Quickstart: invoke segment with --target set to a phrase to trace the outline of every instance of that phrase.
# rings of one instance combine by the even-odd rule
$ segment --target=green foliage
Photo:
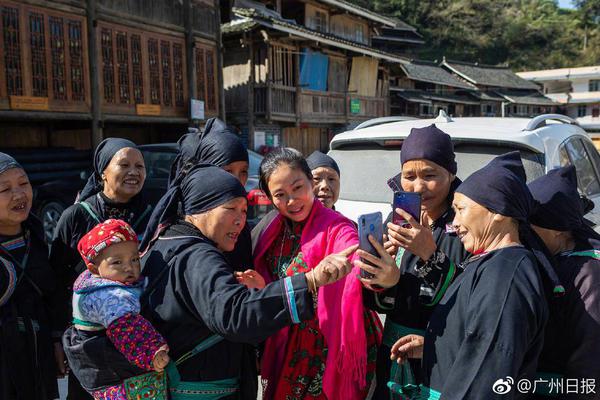
[[[439,61],[444,55],[448,58],[495,65],[507,64],[516,70],[538,69],[581,66],[600,64],[600,0],[574,0],[575,10],[560,9],[555,0],[352,0],[356,3],[382,14],[398,18],[414,26],[425,37],[426,43],[418,52],[418,57]]]

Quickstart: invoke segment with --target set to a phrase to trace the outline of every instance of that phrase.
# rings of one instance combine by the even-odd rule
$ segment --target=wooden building
[[[204,101],[205,118],[223,114],[220,45],[220,10],[215,0],[0,0],[0,28],[3,34],[0,44],[0,148],[21,147],[61,147],[90,148],[105,137],[117,136],[130,138],[139,143],[146,143],[175,140],[190,122],[190,98]]]
[[[477,90],[471,93],[480,101],[481,116],[500,117],[529,117],[554,111],[558,104],[542,94],[539,86],[518,76],[509,67],[485,65],[443,59],[441,66],[461,80],[475,86]]]
[[[326,150],[333,134],[363,120],[389,115],[389,69],[391,65],[408,62],[406,58],[372,48],[372,39],[382,26],[395,27],[399,22],[340,0],[268,0],[262,1],[236,0],[222,3],[222,13],[231,12],[222,28],[224,51],[224,85],[226,109],[228,122],[238,125],[248,137],[249,146],[257,150],[263,147],[282,145],[294,147],[307,154],[316,149]]]

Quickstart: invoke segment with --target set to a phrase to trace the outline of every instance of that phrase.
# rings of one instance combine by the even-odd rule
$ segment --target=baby
[[[64,346],[71,368],[84,388],[97,399],[127,399],[127,392],[123,380],[141,375],[148,371],[163,371],[169,362],[168,347],[164,339],[145,318],[140,315],[140,297],[145,283],[140,277],[140,262],[137,235],[125,221],[110,219],[97,225],[79,240],[78,249],[88,269],[79,276],[73,287],[73,326],[63,335]]]

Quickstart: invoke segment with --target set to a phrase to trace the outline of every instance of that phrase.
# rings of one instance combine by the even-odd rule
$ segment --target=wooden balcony
[[[350,93],[315,91],[302,88],[298,90],[294,87],[270,84],[256,85],[254,89],[254,111],[256,115],[264,116],[267,120],[304,123],[322,123],[345,124],[353,120],[361,120],[385,116],[387,112],[387,98],[379,97],[367,97],[354,95]]]

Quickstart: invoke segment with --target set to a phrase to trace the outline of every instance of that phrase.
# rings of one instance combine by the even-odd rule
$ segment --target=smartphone
[[[394,192],[400,192],[402,191],[401,182],[401,172],[393,177],[389,179],[388,178],[387,184],[392,190]]]
[[[398,207],[411,215],[416,221],[420,221],[421,207],[421,196],[419,193],[411,192],[399,191],[394,193],[393,206],[393,217],[392,222],[397,225],[403,226],[408,222],[395,211]]]
[[[364,214],[359,216],[358,221],[359,248],[377,257],[380,257],[378,253],[371,243],[368,238],[369,235],[373,236],[381,245],[382,243],[383,229],[382,212],[375,212],[377,213]],[[373,275],[361,269],[361,276],[367,278],[372,278]],[[362,261],[371,265],[373,265],[364,259]]]

